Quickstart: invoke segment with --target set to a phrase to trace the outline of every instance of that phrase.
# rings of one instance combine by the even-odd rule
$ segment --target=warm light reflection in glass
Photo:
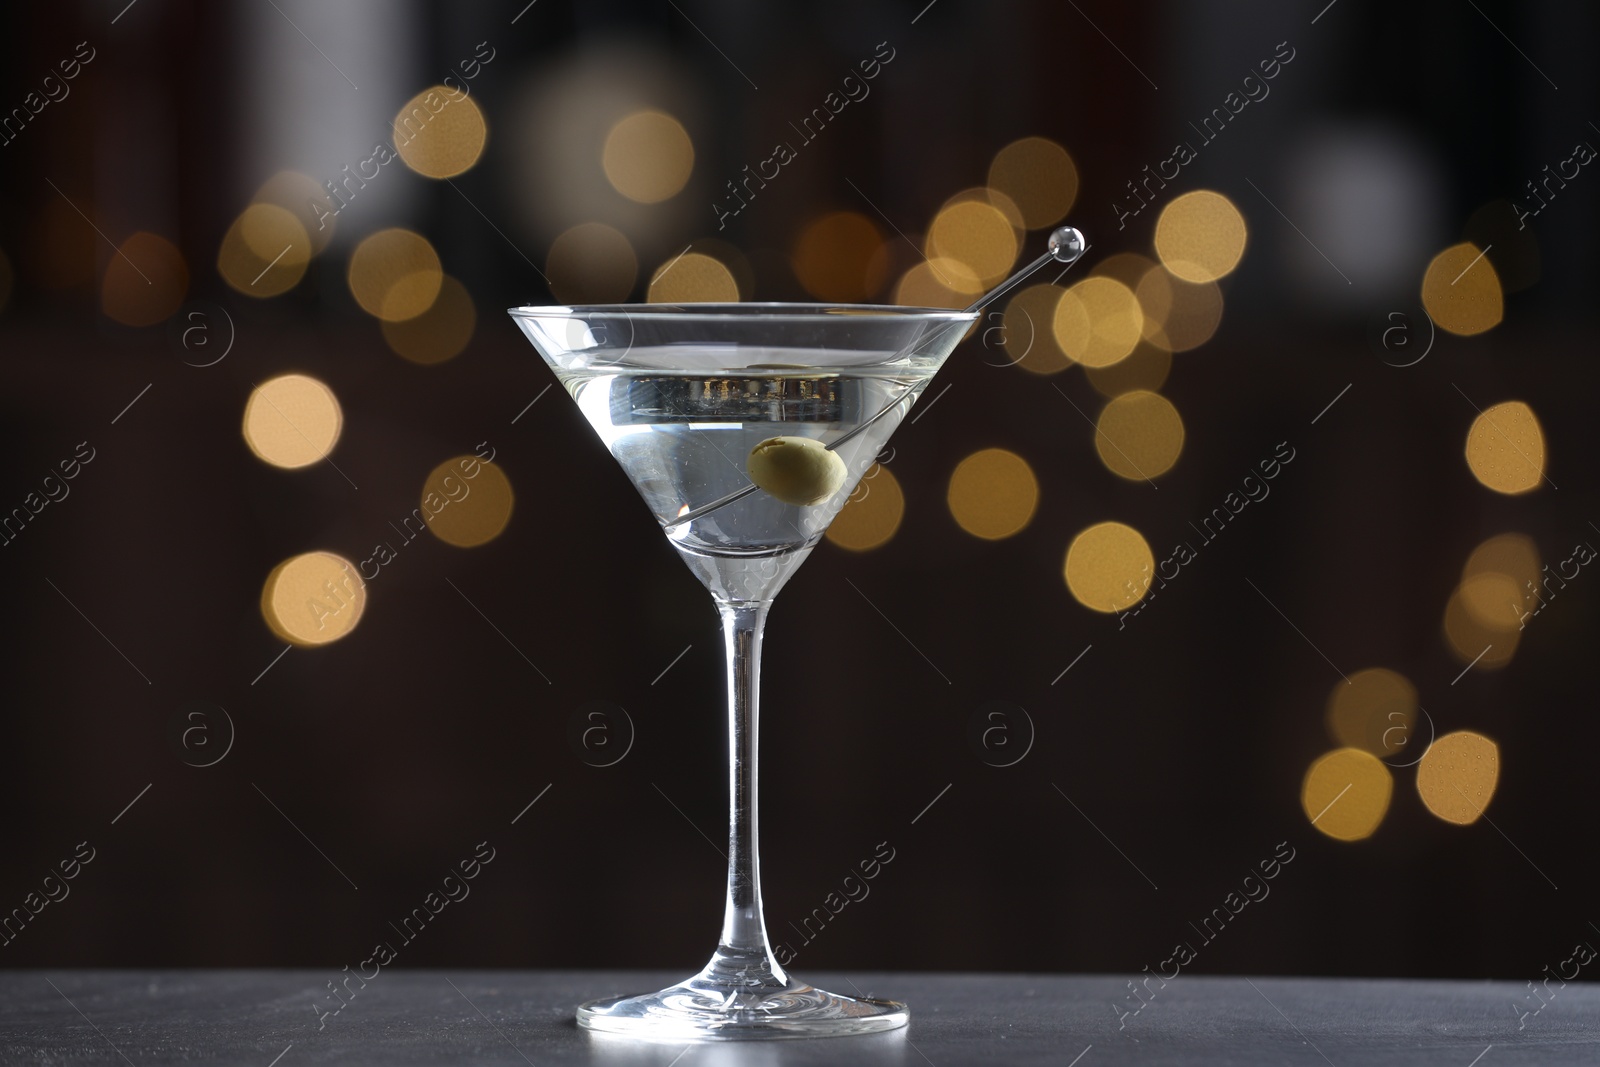
[[[305,227],[294,212],[275,204],[253,203],[238,216],[224,236],[219,251],[217,267],[224,280],[235,290],[245,295],[261,298],[276,296],[294,287],[304,274],[312,254],[312,245]]]
[[[1503,316],[1503,296],[1500,281],[1491,263],[1478,247],[1470,243],[1461,243],[1445,249],[1430,262],[1423,279],[1421,297],[1425,310],[1439,327],[1457,335],[1470,336],[1485,332],[1499,323]]]
[[[471,454],[448,460],[432,470],[424,483],[421,500],[423,518],[432,533],[445,543],[464,548],[480,546],[500,535],[510,521],[514,499],[510,482],[499,466]]]
[[[189,274],[187,265],[178,249],[166,239],[155,234],[141,231],[131,235],[108,261],[101,289],[102,309],[109,318],[129,326],[149,326],[166,320],[180,307],[188,290]]]
[[[384,337],[392,351],[411,362],[425,365],[445,362],[459,354],[472,339],[476,320],[475,306],[469,293],[459,281],[447,275],[442,280],[438,296],[430,308],[416,317],[399,322],[382,321],[380,325]]]
[[[1147,542],[1137,530],[1119,522],[1103,522],[1084,529],[1072,541],[1066,554],[1063,572],[1069,591],[1083,606],[1099,612],[1108,613],[1125,611],[1145,597],[1152,579],[1154,558]]]
[[[1343,746],[1360,749],[1379,757],[1395,756],[1411,743],[1417,708],[1417,692],[1408,679],[1397,672],[1383,668],[1370,668],[1350,674],[1347,684],[1343,681],[1333,684],[1326,707],[1326,724],[1333,739]]]
[[[1038,482],[1029,464],[1020,456],[1005,449],[990,448],[968,455],[956,468],[951,477],[947,493],[947,506],[958,525],[968,533],[985,540],[997,540],[1012,536],[1025,528],[1031,520],[1038,504],[1039,492]]]
[[[1527,403],[1507,400],[1483,411],[1475,418],[1469,431],[1465,451],[1466,460],[1475,478],[1488,489],[1508,495],[1525,493],[1537,488],[1543,476],[1545,464],[1545,441],[1538,419]]]
[[[443,274],[438,256],[430,243],[419,234],[400,228],[389,228],[370,235],[362,240],[351,255],[347,274],[350,290],[361,308],[379,319],[396,322],[419,316],[431,307],[442,285]]]
[[[1437,738],[1418,764],[1416,783],[1421,799],[1430,812],[1444,821],[1461,825],[1469,825],[1481,817],[1491,801],[1497,784],[1499,769],[1499,747],[1484,735],[1471,731],[1457,731]]]
[[[1171,469],[1181,453],[1185,437],[1184,425],[1176,408],[1166,398],[1148,390],[1135,390],[1118,396],[1107,404],[1096,423],[1095,447],[1107,470],[1125,479],[1139,481],[1155,478]]]
[[[672,304],[718,302],[739,302],[740,294],[736,281],[728,267],[717,258],[703,253],[687,252],[662,265],[652,277],[648,289],[647,302]]]
[[[988,185],[1009,197],[1017,206],[1025,229],[1038,229],[1053,225],[1065,217],[1075,200],[1079,182],[1075,164],[1066,149],[1053,141],[1040,137],[1026,137],[1007,145],[998,152],[989,168]]]
[[[586,222],[568,229],[553,241],[547,257],[546,270],[552,292],[558,301],[568,305],[625,302],[632,291],[638,272],[638,259],[630,242],[621,232],[610,226],[596,222]]]
[[[1242,257],[1247,242],[1247,229],[1242,215],[1226,196],[1210,190],[1198,190],[1176,197],[1164,207],[1157,221],[1154,242],[1157,253],[1163,264],[1178,278],[1194,283],[1213,282],[1233,272]]]
[[[863,552],[879,547],[893,538],[903,519],[905,507],[904,496],[897,480],[887,467],[873,464],[826,531],[826,538],[834,544],[850,551]]]
[[[365,586],[352,563],[337,554],[318,551],[296,556],[282,562],[268,574],[261,596],[261,611],[266,624],[281,640],[303,647],[322,645],[344,637],[354,629],[363,614],[366,600]]]
[[[339,439],[342,427],[342,410],[332,391],[320,381],[302,374],[288,374],[264,382],[253,389],[246,404],[243,422],[243,434],[247,444],[258,457],[272,465],[289,469],[305,467],[327,457]]]
[[[793,266],[799,282],[811,296],[821,301],[847,303],[865,301],[879,292],[885,283],[887,258],[881,255],[883,237],[877,226],[865,216],[854,212],[835,212],[813,220],[801,232],[793,253]]]
[[[1375,832],[1387,813],[1393,790],[1393,779],[1389,770],[1375,755],[1357,748],[1345,747],[1325,754],[1310,765],[1303,782],[1301,796],[1303,811],[1316,829],[1336,840],[1351,842],[1365,839]]]
[[[1057,305],[1053,328],[1056,339],[1067,356],[1089,367],[1109,366],[1127,357],[1141,340],[1144,321],[1143,313],[1131,289],[1111,277],[1091,276],[1073,285],[1065,291]]]
[[[479,161],[486,143],[487,127],[481,110],[470,96],[442,85],[436,85],[416,95],[400,108],[393,121],[393,137],[396,150],[406,165],[419,174],[434,179],[453,178],[467,171]]]
[[[692,173],[695,155],[691,140],[684,126],[673,116],[657,110],[643,110],[627,116],[616,123],[607,135],[602,152],[602,165],[607,178],[616,190],[628,199],[650,205],[669,199],[683,189]]]

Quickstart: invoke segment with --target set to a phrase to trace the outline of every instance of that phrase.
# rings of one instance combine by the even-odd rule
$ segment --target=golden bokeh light
[[[705,255],[720,262],[732,276],[737,294],[736,300],[748,300],[756,290],[756,280],[755,269],[739,247],[727,241],[712,237],[696,238],[688,247],[690,252]],[[782,258],[775,252],[764,252],[774,266]]]
[[[1135,293],[1145,317],[1144,336],[1151,343],[1172,352],[1190,351],[1211,339],[1221,322],[1223,307],[1221,288],[1214,282],[1190,283],[1175,276],[1163,266],[1155,265],[1135,282]]]
[[[1424,275],[1420,297],[1425,309],[1435,324],[1446,331],[1462,336],[1471,336],[1485,332],[1498,324],[1503,316],[1503,294],[1499,278],[1489,260],[1475,244],[1462,243],[1447,248],[1434,257]]]
[[[1145,597],[1151,581],[1155,560],[1147,542],[1137,530],[1119,522],[1102,522],[1084,529],[1072,541],[1066,554],[1063,572],[1069,591],[1085,608],[1104,613],[1123,612]]]
[[[1028,285],[1010,299],[1002,316],[1000,334],[991,333],[992,327],[982,330],[987,362],[999,365],[1005,361],[1037,375],[1052,375],[1068,369],[1074,363],[1061,349],[1054,331],[1056,309],[1064,290],[1054,284]]]
[[[737,302],[741,298],[737,283],[728,267],[717,258],[703,253],[687,252],[662,265],[652,277],[648,288],[647,302],[667,304]]]
[[[323,645],[343,637],[354,629],[363,614],[366,600],[365,585],[350,562],[337,554],[318,551],[295,556],[277,565],[269,574],[264,584],[261,599],[261,611],[266,624],[282,640],[301,647]]]
[[[1526,588],[1528,583],[1537,583],[1541,575],[1541,558],[1532,538],[1520,533],[1504,533],[1485,540],[1471,553],[1463,567],[1463,578],[1487,572],[1495,572],[1511,576],[1517,581],[1519,589]]]
[[[1485,571],[1462,579],[1457,591],[1463,607],[1475,623],[1485,628],[1502,632],[1521,628],[1525,599],[1523,589],[1512,576],[1495,571]]]
[[[1326,710],[1326,724],[1332,738],[1342,746],[1361,750],[1382,758],[1398,754],[1411,743],[1418,705],[1416,689],[1408,679],[1397,672],[1383,668],[1369,668],[1351,674],[1346,682],[1335,683],[1330,693]]]
[[[802,231],[796,243],[792,259],[796,277],[811,296],[822,301],[848,303],[865,301],[879,292],[886,282],[887,258],[879,254],[884,242],[878,227],[866,216],[853,212],[834,212],[813,220]]]
[[[657,110],[644,110],[626,116],[612,127],[605,140],[602,156],[603,169],[612,186],[625,197],[638,203],[653,204],[668,200],[683,189],[692,173],[695,155],[691,139],[682,124],[673,116]]]
[[[1385,818],[1392,796],[1394,781],[1389,770],[1376,756],[1359,748],[1345,747],[1327,753],[1312,763],[1303,780],[1301,797],[1303,810],[1316,829],[1336,840],[1352,842],[1369,838]]]
[[[958,464],[951,477],[947,492],[947,506],[958,525],[966,532],[986,540],[1004,539],[1021,531],[1029,524],[1037,507],[1039,496],[1038,482],[1029,464],[1020,456],[1005,449],[988,448],[969,455]]]
[[[981,290],[982,286],[969,268],[957,260],[940,257],[917,263],[906,271],[897,284],[893,298],[895,305],[955,309],[964,308],[972,303],[972,294]]]
[[[1134,390],[1158,391],[1169,376],[1173,358],[1172,351],[1141,340],[1129,356],[1106,367],[1085,367],[1085,376],[1092,386],[1105,397],[1113,398]]]
[[[109,260],[101,289],[101,308],[109,318],[126,325],[139,327],[152,325],[166,320],[181,306],[188,290],[189,274],[187,265],[178,249],[166,239],[155,234],[141,231],[130,236]]]
[[[998,209],[1011,225],[1016,234],[1020,254],[1024,219],[1021,210],[1011,197],[999,190],[987,187],[978,187],[962,192],[946,202],[951,204],[964,200],[973,199],[985,203]]]
[[[902,521],[905,509],[904,496],[897,480],[887,467],[875,464],[869,470],[826,531],[827,540],[849,551],[862,552],[880,547],[894,537]]]
[[[1532,539],[1520,533],[1504,533],[1488,539],[1474,549],[1463,567],[1460,591],[1463,606],[1474,621],[1490,629],[1520,628],[1522,615],[1537,608],[1540,599],[1539,588],[1543,577],[1539,553]]]
[[[1031,230],[1051,226],[1064,218],[1074,202],[1078,189],[1078,173],[1072,158],[1065,148],[1053,141],[1040,137],[1025,137],[1006,146],[997,153],[989,168],[988,185],[1011,199],[1017,206],[1025,229]]]
[[[480,109],[470,96],[442,85],[436,85],[416,95],[400,108],[393,121],[393,140],[397,153],[405,164],[418,174],[435,179],[453,178],[467,171],[479,161],[486,143],[487,125]]]
[[[312,243],[299,217],[289,209],[271,203],[253,203],[238,216],[223,237],[217,263],[218,272],[232,288],[245,295],[261,298],[276,296],[294,287],[301,279],[312,256]]]
[[[432,306],[418,316],[399,322],[382,321],[380,325],[384,338],[392,351],[411,362],[425,365],[445,362],[459,354],[471,340],[475,329],[476,311],[471,296],[459,281],[447,275],[442,278],[440,291]]]
[[[1102,411],[1096,424],[1095,445],[1102,462],[1112,473],[1129,480],[1142,481],[1155,478],[1171,469],[1181,453],[1185,437],[1184,425],[1176,408],[1167,399],[1152,391],[1135,389],[1111,400]]]
[[[1424,804],[1432,814],[1444,821],[1460,825],[1470,825],[1482,816],[1491,801],[1497,784],[1499,769],[1499,751],[1495,742],[1481,734],[1466,730],[1449,733],[1435,740],[1421,760],[1417,769],[1416,786]]]
[[[1024,228],[1023,216],[1021,210],[1011,197],[999,190],[986,186],[978,186],[965,189],[947,198],[936,215],[955,205],[971,201],[980,203],[998,210],[1011,226],[1020,248],[1021,232]]]
[[[397,322],[416,317],[429,309],[439,294],[443,277],[439,258],[432,245],[420,234],[400,228],[388,228],[369,235],[360,242],[351,255],[347,273],[349,287],[358,304],[368,313],[385,321]]]
[[[499,536],[510,522],[514,500],[511,484],[501,468],[476,456],[457,456],[431,470],[423,486],[421,508],[426,523],[433,534],[446,543],[465,548],[479,546]]]
[[[1226,196],[1210,190],[1197,190],[1179,196],[1166,205],[1157,220],[1154,242],[1160,261],[1178,278],[1195,283],[1215,281],[1234,271],[1242,257],[1247,241],[1247,229],[1243,216]]]
[[[958,197],[947,203],[936,215],[929,228],[926,241],[927,254],[930,259],[954,260],[966,269],[961,272],[949,272],[942,282],[967,294],[979,294],[1003,279],[1016,261],[1020,245],[1016,229],[1004,210],[987,199]]]
[[[1066,289],[1057,306],[1052,328],[1057,342],[1067,356],[1089,367],[1109,366],[1127,357],[1139,342],[1143,334],[1144,314],[1132,290],[1119,281],[1109,277],[1091,276]]]
[[[1522,401],[1505,401],[1482,411],[1474,420],[1470,428],[1465,449],[1466,460],[1475,478],[1488,489],[1508,495],[1522,494],[1537,488],[1543,476],[1546,462],[1544,435],[1532,408]]]
[[[1457,589],[1448,600],[1444,614],[1443,633],[1447,643],[1456,659],[1476,670],[1497,669],[1506,666],[1512,659],[1520,641],[1520,630],[1516,627],[1489,626],[1481,623],[1467,607],[1461,590]]]
[[[258,188],[252,202],[274,205],[282,208],[294,215],[306,231],[313,256],[321,252],[334,237],[338,208],[325,188],[307,174],[287,170],[276,173]]]
[[[1144,275],[1159,265],[1149,257],[1133,252],[1119,252],[1109,256],[1097,263],[1090,274],[1115,279],[1131,289],[1135,289]]]
[[[620,231],[597,221],[577,225],[560,234],[551,244],[545,269],[555,299],[569,305],[625,302],[632,291],[638,274],[638,259],[630,242]]]
[[[305,467],[326,457],[338,441],[342,427],[342,410],[333,392],[322,382],[303,374],[288,374],[267,381],[254,388],[245,406],[243,432],[246,443],[257,456],[269,464],[288,469]]]

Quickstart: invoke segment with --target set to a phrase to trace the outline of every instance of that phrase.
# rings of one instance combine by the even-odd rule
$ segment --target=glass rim
[[[505,309],[511,317],[533,319],[619,319],[650,321],[717,321],[810,322],[825,321],[830,313],[838,313],[841,319],[864,319],[885,322],[919,319],[926,321],[954,323],[975,321],[981,312],[918,306],[813,302],[718,302],[714,303],[666,304],[524,305]]]

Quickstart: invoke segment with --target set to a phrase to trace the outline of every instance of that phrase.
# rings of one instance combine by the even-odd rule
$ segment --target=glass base
[[[790,978],[786,984],[729,989],[707,981],[702,974],[656,993],[596,1000],[579,1006],[576,1017],[579,1027],[602,1032],[669,1041],[806,1038],[874,1033],[903,1027],[910,1017],[906,1005],[894,1001],[851,997],[830,993]]]

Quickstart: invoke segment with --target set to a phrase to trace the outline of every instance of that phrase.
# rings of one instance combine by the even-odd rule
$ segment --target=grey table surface
[[[895,997],[912,1005],[911,1026],[889,1034],[812,1040],[658,1044],[583,1033],[571,1021],[575,1004],[594,997],[659,988],[682,975],[644,972],[383,971],[334,1015],[322,1016],[333,970],[72,971],[0,971],[0,1064],[245,1064],[257,1067],[299,1067],[304,1064],[601,1064],[703,1067],[709,1065],[856,1064],[929,1065],[1006,1063],[1093,1067],[1116,1064],[1435,1065],[1442,1067],[1498,1067],[1502,1064],[1600,1064],[1600,985],[1554,983],[1539,1001],[1520,983],[1181,976],[1161,987],[1135,1016],[1126,976],[1056,975],[822,973],[805,976],[825,988]]]

